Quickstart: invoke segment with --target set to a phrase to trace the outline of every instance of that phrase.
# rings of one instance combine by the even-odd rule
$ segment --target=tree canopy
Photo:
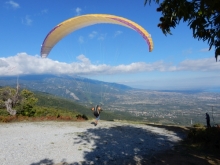
[[[162,31],[166,35],[171,33],[171,28],[175,28],[181,21],[188,22],[188,26],[192,29],[193,37],[199,40],[207,41],[209,45],[209,51],[213,46],[215,49],[215,57],[217,62],[217,58],[220,54],[220,0],[164,0],[160,2],[160,0],[151,0],[145,0],[145,6],[147,3],[150,5],[152,1],[158,4],[157,12],[159,12],[163,15],[160,18],[160,22],[158,26]]]

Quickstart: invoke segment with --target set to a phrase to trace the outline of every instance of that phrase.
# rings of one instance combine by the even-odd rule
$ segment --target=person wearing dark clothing
[[[211,128],[210,121],[210,117],[208,113],[206,113],[206,120],[208,129],[210,126]]]
[[[96,118],[95,123],[95,127],[98,123],[99,118],[100,120],[100,113],[102,110],[100,106],[98,105],[97,105],[94,107],[90,109],[92,110],[94,115]]]

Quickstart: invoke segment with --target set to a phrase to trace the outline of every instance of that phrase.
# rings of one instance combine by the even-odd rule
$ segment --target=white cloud
[[[104,40],[106,38],[107,34],[101,34],[98,38],[98,40]]]
[[[144,62],[140,62],[132,63],[128,65],[121,64],[121,65],[116,66],[112,68],[111,69],[112,74],[117,73],[121,73],[128,72],[126,73],[142,72],[158,71],[162,71],[169,70],[169,66],[165,66],[167,65],[163,62],[161,61],[153,63],[151,63],[149,64]]]
[[[89,38],[92,39],[98,34],[96,33],[98,32],[94,31],[93,32],[89,34]]]
[[[26,15],[24,19],[22,19],[22,23],[29,26],[31,25],[33,21],[30,17],[29,15]]]
[[[93,64],[87,57],[83,55],[79,55],[76,62],[70,63],[61,62],[52,60],[48,58],[42,58],[39,56],[32,56],[25,53],[18,53],[17,55],[5,58],[0,58],[0,75],[9,75],[32,74],[44,74],[48,73],[65,74],[91,75],[98,74],[114,74],[116,75],[122,73],[131,73],[148,72],[157,71],[162,72],[195,71],[203,71],[201,72],[209,71],[213,71],[219,73],[220,69],[220,65],[217,61],[216,63],[214,58],[210,58],[197,60],[186,60],[180,63],[179,65],[175,66],[171,64],[168,64],[162,61],[151,63],[139,62],[128,64],[127,65],[123,64],[116,66],[112,66],[104,64]]]
[[[80,36],[78,40],[80,43],[84,43],[84,37],[82,36]]]
[[[198,71],[218,71],[220,70],[220,66],[219,62],[215,62],[215,58],[211,57],[212,58],[207,58],[195,60],[186,60],[180,63],[178,67],[177,66],[176,70],[181,70]]]
[[[117,36],[122,34],[123,32],[118,30],[118,31],[115,32],[114,37],[118,37]]]
[[[78,60],[83,62],[84,63],[89,65],[90,64],[91,64],[90,60],[83,55],[79,55],[77,58]]]
[[[10,65],[4,60],[0,59],[0,68],[7,67]]]
[[[91,39],[95,38],[99,40],[104,40],[106,38],[107,34],[98,34],[98,32],[94,31],[89,34],[89,38]]]
[[[40,11],[37,13],[33,15],[35,16],[40,16],[44,15],[48,13],[48,9],[44,9]]]
[[[78,7],[75,9],[76,15],[80,15],[82,10],[82,9]]]
[[[15,9],[20,8],[20,5],[17,3],[11,0],[6,2],[5,3],[9,5],[13,8]]]

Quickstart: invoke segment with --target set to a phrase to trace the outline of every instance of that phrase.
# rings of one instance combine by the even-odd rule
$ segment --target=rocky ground
[[[135,124],[120,122],[101,121],[96,127],[92,121],[72,122],[42,121],[40,122],[24,122],[0,123],[0,161],[2,165],[84,165],[91,164],[110,165],[114,164],[127,165],[145,164],[150,165],[190,165],[216,165],[220,164],[220,157],[219,153],[212,154],[189,148],[181,143],[182,139],[186,137],[186,128],[180,127],[157,125]]]
[[[91,121],[75,122],[27,122],[5,123],[0,123],[0,162],[4,165],[57,165],[71,165],[98,164],[102,165],[117,164],[123,165],[144,164],[174,164],[182,162],[188,164],[190,164],[186,158],[186,153],[182,147],[180,148],[180,141],[184,138],[185,133],[179,130],[174,129],[170,127],[166,127],[141,124],[135,124],[119,122],[101,121],[96,127]]]

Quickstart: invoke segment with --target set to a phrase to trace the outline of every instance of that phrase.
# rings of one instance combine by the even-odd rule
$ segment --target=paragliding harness
[[[98,107],[99,109],[99,105],[96,105],[95,109],[94,110],[94,116],[97,117],[98,117],[100,112],[99,113]]]

